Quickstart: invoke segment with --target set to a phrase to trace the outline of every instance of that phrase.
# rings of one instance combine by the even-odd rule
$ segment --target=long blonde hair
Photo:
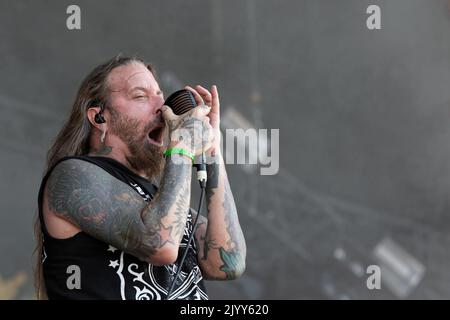
[[[93,69],[82,82],[78,91],[68,119],[57,135],[53,144],[47,154],[46,169],[45,167],[44,176],[62,157],[69,156],[83,155],[88,153],[90,148],[89,142],[92,126],[87,117],[87,111],[90,107],[99,106],[103,110],[107,105],[108,97],[107,78],[110,72],[115,68],[135,62],[144,64],[156,78],[153,68],[142,60],[136,57],[129,57],[120,54]],[[34,230],[37,243],[33,253],[35,256],[34,279],[37,299],[46,299],[47,295],[44,282],[42,268],[43,246],[43,235],[40,220],[37,212],[34,221]]]

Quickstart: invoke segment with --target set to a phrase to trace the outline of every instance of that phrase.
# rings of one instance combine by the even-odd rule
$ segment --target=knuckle
[[[196,117],[200,117],[202,115],[201,113],[201,109],[197,108],[194,108],[192,112],[192,115]]]

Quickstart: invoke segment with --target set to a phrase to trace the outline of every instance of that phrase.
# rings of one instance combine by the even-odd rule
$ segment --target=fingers
[[[189,86],[185,86],[185,90],[186,89],[192,92],[194,96],[195,100],[197,104],[197,105],[201,105],[205,104],[202,97],[196,90]]]
[[[211,86],[211,91],[209,91],[201,85],[196,85],[195,89],[189,86],[184,87],[193,93],[197,104],[205,104],[211,107],[213,113],[220,114],[220,102],[219,97],[218,90],[216,85]]]
[[[200,118],[206,117],[209,113],[211,109],[210,107],[204,104],[196,107],[192,110],[192,113],[195,117]]]
[[[216,84],[211,87],[212,101],[212,107],[214,112],[219,113],[220,109],[220,103],[218,91]]]
[[[200,94],[204,101],[208,106],[212,106],[212,96],[210,92],[205,88],[199,85],[197,85],[196,88],[197,92]]]
[[[178,118],[178,116],[174,114],[171,108],[165,105],[161,107],[161,110],[163,119],[167,121],[171,121],[179,119]]]

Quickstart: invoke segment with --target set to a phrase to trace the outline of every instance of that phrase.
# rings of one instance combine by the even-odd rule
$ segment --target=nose
[[[161,113],[162,112],[161,108],[162,110],[162,105],[164,104],[159,105],[158,103],[158,105],[155,109],[155,114],[157,114],[157,115]]]
[[[154,110],[156,118],[158,118],[161,123],[165,122],[164,121],[162,115],[162,107],[164,104],[164,100],[161,100],[157,105],[155,109]]]
[[[162,110],[161,111],[163,104],[164,106],[164,100],[161,96],[155,103],[156,106],[154,112],[156,113],[154,114],[159,114]]]

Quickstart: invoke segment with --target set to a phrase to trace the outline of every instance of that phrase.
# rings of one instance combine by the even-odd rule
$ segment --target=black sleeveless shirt
[[[45,226],[42,207],[45,185],[54,167],[62,161],[69,159],[80,159],[94,164],[131,187],[147,202],[152,200],[157,188],[149,181],[137,175],[120,163],[110,158],[102,157],[77,156],[63,158],[49,170],[42,181],[38,199],[40,220],[44,237],[42,263],[45,285],[49,299],[111,299],[134,300],[155,300],[166,299],[167,294],[186,246],[189,235],[192,231],[192,216],[189,210],[187,222],[176,263],[171,265],[157,266],[149,264],[106,243],[96,239],[81,231],[72,237],[65,239],[56,239],[49,234]],[[208,299],[201,272],[197,262],[197,250],[194,242],[192,242],[171,297],[175,299],[198,300],[204,300]]]

